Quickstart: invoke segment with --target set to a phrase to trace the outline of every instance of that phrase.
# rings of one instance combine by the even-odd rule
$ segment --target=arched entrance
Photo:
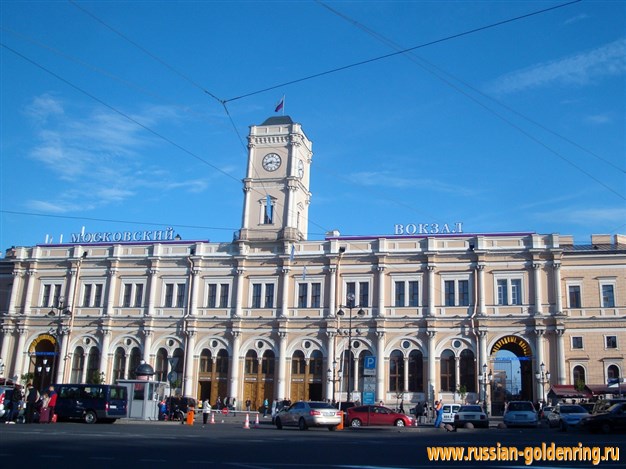
[[[513,335],[509,335],[501,338],[495,343],[491,350],[490,359],[492,375],[491,386],[491,407],[492,415],[503,415],[505,403],[512,400],[525,400],[532,401],[533,395],[532,354],[531,348],[527,341],[520,337]]]
[[[56,376],[58,365],[57,341],[55,337],[49,334],[42,334],[35,339],[31,344],[29,348],[29,354],[31,358],[31,363],[29,372],[33,374],[33,387],[41,392],[56,381]]]

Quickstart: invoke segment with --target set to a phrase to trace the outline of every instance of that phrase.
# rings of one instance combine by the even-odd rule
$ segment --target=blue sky
[[[552,9],[567,2],[537,1],[322,1],[227,2],[1,1],[0,248],[41,244],[49,234],[55,242],[81,230],[92,232],[174,228],[184,239],[230,241],[241,221],[248,127],[274,115],[274,105],[285,94],[285,113],[301,124],[313,144],[309,239],[323,239],[326,231],[337,229],[344,235],[390,235],[398,223],[463,223],[464,232],[530,232],[574,235],[577,243],[589,243],[591,234],[626,233],[626,1],[583,1]]]

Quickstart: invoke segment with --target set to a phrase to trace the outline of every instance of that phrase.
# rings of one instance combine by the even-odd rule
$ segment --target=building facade
[[[10,248],[0,263],[0,352],[5,376],[18,379],[28,372],[38,387],[53,383],[134,378],[133,373],[142,360],[154,366],[156,379],[169,382],[178,393],[215,402],[218,396],[252,401],[255,408],[266,398],[383,401],[391,405],[443,398],[447,401],[488,401],[496,414],[509,398],[542,401],[551,385],[603,384],[624,374],[626,339],[626,236],[593,235],[590,245],[576,245],[570,235],[523,233],[462,233],[462,225],[427,225],[404,227],[404,235],[347,237],[331,231],[323,241],[308,241],[308,214],[312,145],[299,125],[284,115],[251,127],[241,229],[231,242],[186,241],[173,236],[173,230],[75,234],[69,243]]]

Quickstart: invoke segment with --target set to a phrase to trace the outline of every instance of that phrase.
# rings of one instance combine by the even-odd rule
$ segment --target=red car
[[[387,407],[371,405],[352,407],[347,410],[347,419],[349,426],[356,427],[372,425],[412,426],[414,421],[413,418],[402,413],[395,412]]]

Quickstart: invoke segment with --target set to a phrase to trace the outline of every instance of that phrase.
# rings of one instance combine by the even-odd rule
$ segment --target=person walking
[[[37,404],[40,398],[39,392],[33,387],[32,383],[27,383],[26,400],[26,408],[25,423],[34,423],[34,416]]]
[[[267,398],[265,398],[263,402],[263,417],[265,418],[267,415],[269,404],[269,402]]]
[[[208,418],[211,412],[211,405],[209,399],[207,398],[204,402],[202,408],[203,427],[207,424]]]
[[[424,404],[418,401],[415,407],[415,418],[418,424],[422,423],[424,411]]]
[[[443,414],[443,404],[442,400],[440,401],[435,401],[435,409],[436,417],[434,425],[435,428],[439,428],[442,422]]]
[[[245,401],[246,411],[251,411],[251,400],[249,398]]]

